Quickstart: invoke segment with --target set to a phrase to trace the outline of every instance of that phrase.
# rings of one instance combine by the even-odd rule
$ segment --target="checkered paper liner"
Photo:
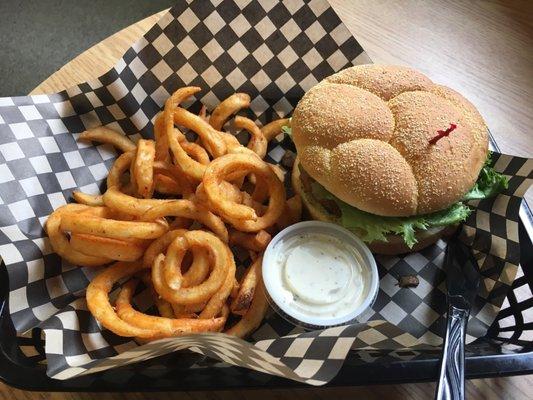
[[[132,138],[151,137],[152,123],[167,97],[177,88],[184,85],[196,85],[204,88],[197,98],[210,109],[236,90],[249,93],[252,98],[251,115],[261,123],[289,114],[304,93],[321,79],[345,67],[370,61],[327,2],[221,1],[180,2],[128,51],[113,69],[97,80],[81,84],[57,94],[7,98],[0,98],[0,252],[9,276],[9,312],[19,335],[36,327],[44,333],[48,373],[52,378],[65,379],[147,359],[185,348],[225,362],[315,385],[324,384],[336,375],[350,349],[416,349],[439,344],[446,304],[442,264],[445,245],[442,241],[421,252],[399,257],[378,257],[381,286],[373,310],[363,317],[360,324],[305,333],[275,315],[270,315],[252,337],[255,344],[220,334],[204,334],[158,341],[140,346],[130,338],[121,338],[101,328],[88,311],[84,297],[84,289],[99,269],[71,266],[52,252],[43,228],[47,216],[56,208],[70,201],[73,189],[98,194],[104,187],[104,180],[117,155],[108,145],[94,146],[76,141],[79,133],[94,126],[104,125],[123,132]],[[515,276],[519,263],[518,216],[521,198],[532,180],[533,160],[495,154],[495,168],[510,177],[509,190],[495,198],[479,202],[464,228],[480,266],[484,282],[474,305],[468,331],[470,340],[483,336],[494,319]],[[282,135],[270,143],[266,159],[278,164],[286,149],[293,149],[291,141]],[[401,289],[396,285],[398,276],[416,274],[421,282],[417,288]],[[147,308],[145,291],[140,290],[134,299],[141,309]],[[26,345],[23,351],[28,354],[36,353]],[[249,261],[238,257],[242,265]],[[198,110],[199,102],[190,106]]]

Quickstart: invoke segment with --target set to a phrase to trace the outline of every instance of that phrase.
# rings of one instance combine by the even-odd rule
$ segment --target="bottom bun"
[[[441,227],[433,227],[426,230],[420,230],[416,231],[416,235],[417,243],[411,248],[408,247],[402,236],[395,234],[386,235],[387,241],[374,241],[367,244],[371,251],[376,254],[393,255],[397,255],[421,250],[437,242],[440,238],[452,235],[456,230],[459,225],[452,225]],[[331,222],[341,225],[339,217],[329,212],[314,198],[305,191],[300,178],[299,164],[297,159],[294,164],[292,174],[292,185],[295,192],[301,196],[308,218],[325,222]],[[357,235],[357,230],[353,232]]]

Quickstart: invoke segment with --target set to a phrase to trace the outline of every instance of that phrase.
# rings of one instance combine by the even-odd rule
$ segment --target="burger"
[[[308,212],[313,219],[338,223],[363,238],[374,252],[384,254],[397,254],[419,250],[435,242],[444,235],[451,234],[472,211],[464,201],[489,197],[507,187],[507,179],[491,169],[487,126],[474,105],[457,92],[447,87],[433,83],[428,77],[413,69],[397,66],[361,65],[343,70],[325,79],[309,90],[299,102],[287,128],[298,151],[292,174],[293,188],[301,197]]]

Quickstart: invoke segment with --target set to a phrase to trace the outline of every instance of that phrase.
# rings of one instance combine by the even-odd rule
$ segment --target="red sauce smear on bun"
[[[437,132],[437,136],[436,136],[429,141],[430,144],[435,144],[442,138],[449,135],[449,134],[457,128],[457,125],[453,123],[450,123],[450,127],[445,130],[438,130]]]

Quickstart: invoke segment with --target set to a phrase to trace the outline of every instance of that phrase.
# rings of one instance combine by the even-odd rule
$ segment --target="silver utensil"
[[[444,266],[447,276],[446,280],[448,307],[446,333],[443,346],[442,361],[440,369],[439,379],[436,390],[435,399],[440,400],[455,400],[464,399],[464,368],[465,364],[464,349],[466,329],[470,310],[478,289],[480,279],[478,269],[478,265],[468,247],[454,236],[449,242],[446,251]]]

